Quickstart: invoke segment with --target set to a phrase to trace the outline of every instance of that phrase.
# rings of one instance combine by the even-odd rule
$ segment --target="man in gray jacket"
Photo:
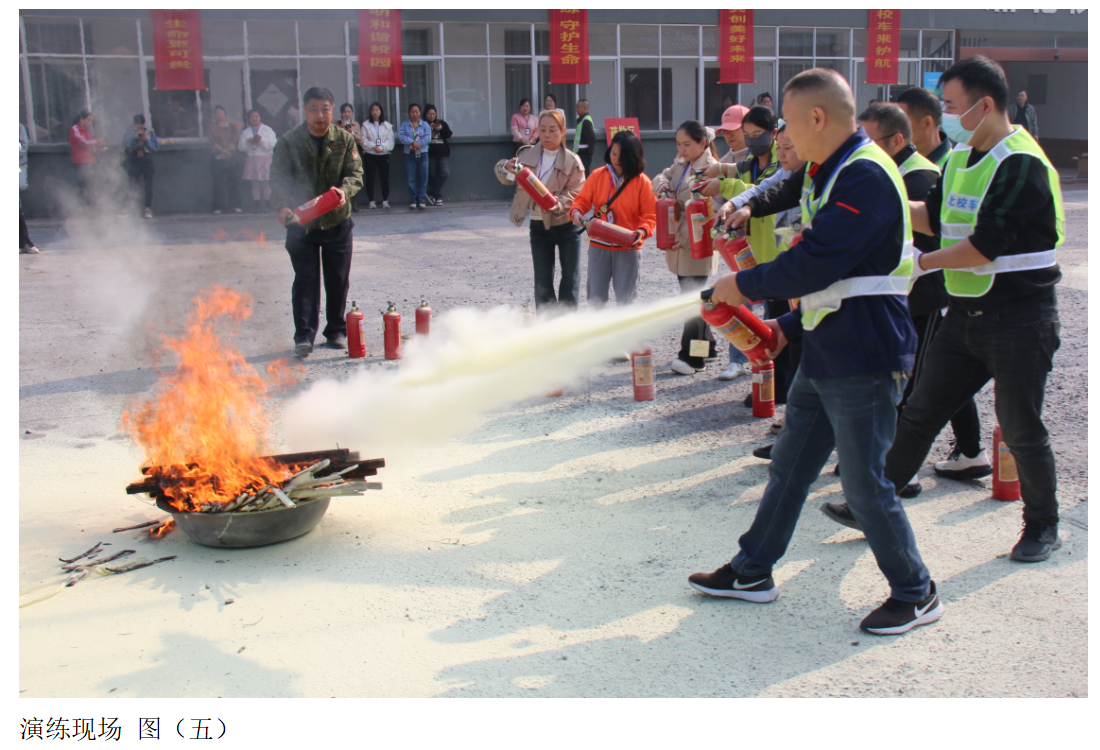
[[[1017,94],[1016,103],[1009,106],[1008,111],[1009,120],[1014,125],[1022,125],[1038,143],[1039,137],[1037,122],[1037,115],[1034,106],[1028,103],[1028,96],[1026,91],[1021,89]]]

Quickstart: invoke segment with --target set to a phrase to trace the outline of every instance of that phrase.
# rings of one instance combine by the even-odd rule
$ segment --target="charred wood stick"
[[[348,449],[335,449],[328,450],[294,453],[275,455],[268,457],[274,460],[285,464],[302,463],[311,463],[327,459],[334,461],[340,461],[347,462],[351,460],[351,451]]]
[[[161,492],[163,488],[159,481],[152,481],[143,483],[131,484],[126,487],[126,494],[130,495],[143,493],[156,494]]]
[[[159,558],[155,560],[142,562],[135,562],[128,565],[118,566],[104,566],[104,570],[108,571],[114,574],[128,572],[153,565],[157,563],[174,559],[178,556],[175,555]]]
[[[62,566],[62,570],[68,571],[72,571],[106,563],[126,556],[135,553],[135,550],[123,550],[112,555],[91,561],[80,563],[75,563]]]
[[[321,471],[328,467],[331,463],[329,459],[324,459],[299,472],[290,478],[284,485],[284,489],[288,489],[312,480],[316,472]]]
[[[163,521],[158,521],[154,520],[131,526],[115,528],[112,533],[117,533],[145,528],[163,523]]]
[[[85,552],[70,559],[58,558],[62,563],[71,563],[99,552],[101,547],[104,543],[100,542]]]
[[[272,487],[271,491],[285,507],[295,507],[295,503],[290,498],[289,496],[280,489],[275,487]]]

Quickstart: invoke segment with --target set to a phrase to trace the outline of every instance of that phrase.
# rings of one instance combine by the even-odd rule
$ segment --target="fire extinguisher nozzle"
[[[700,293],[700,299],[707,301],[711,300],[714,291],[713,287],[702,290]]]

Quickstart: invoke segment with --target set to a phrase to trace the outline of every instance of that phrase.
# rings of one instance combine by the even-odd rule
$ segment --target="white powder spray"
[[[317,383],[290,404],[284,418],[290,450],[309,450],[338,443],[359,450],[365,456],[390,456],[412,446],[441,441],[467,432],[478,424],[483,412],[509,402],[543,394],[575,378],[582,372],[638,345],[659,332],[699,313],[700,300],[697,292],[654,303],[569,314],[528,325],[518,309],[502,307],[484,311],[462,307],[437,318],[430,338],[419,337],[408,343],[399,366],[393,370],[365,369],[343,382],[329,380]]]

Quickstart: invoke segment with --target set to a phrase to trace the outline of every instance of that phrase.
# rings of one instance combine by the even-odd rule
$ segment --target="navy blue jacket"
[[[752,299],[791,299],[822,290],[840,279],[862,275],[888,275],[896,266],[904,236],[902,208],[890,178],[880,166],[863,158],[847,166],[839,175],[828,200],[813,217],[812,228],[804,231],[800,243],[771,262],[738,273],[737,282],[741,293]],[[785,314],[777,320],[789,340],[802,340],[801,369],[810,378],[842,378],[913,369],[917,342],[905,296],[877,295],[844,299],[839,310],[825,317],[812,331],[803,331],[800,310]],[[843,158],[859,144],[870,141],[862,127],[812,173],[814,198],[820,193]]]

